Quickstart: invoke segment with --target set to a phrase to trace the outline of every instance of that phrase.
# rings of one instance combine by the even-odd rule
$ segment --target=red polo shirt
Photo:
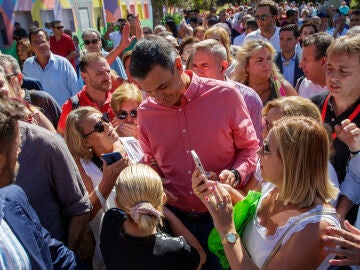
[[[111,109],[110,105],[112,94],[109,90],[107,93],[107,97],[102,107],[98,106],[98,104],[92,101],[87,94],[86,89],[86,84],[81,91],[77,94],[79,101],[79,107],[85,106],[89,106],[93,107],[97,109],[103,113],[109,113],[110,121],[114,116],[114,115]],[[62,113],[59,120],[58,125],[58,129],[59,129],[64,131],[66,126],[66,119],[68,115],[73,109],[71,98],[64,103],[64,104],[62,108]]]
[[[55,36],[51,36],[50,39],[50,48],[53,53],[61,56],[66,57],[67,55],[73,51],[76,51],[75,46],[72,39],[67,35],[66,34],[62,34],[62,36],[59,41],[56,41]],[[75,69],[75,58],[69,60]]]

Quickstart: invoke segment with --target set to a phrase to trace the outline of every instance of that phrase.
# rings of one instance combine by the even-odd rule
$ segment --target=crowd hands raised
[[[79,43],[79,37],[66,38],[61,20],[51,23],[52,31],[35,27],[29,30],[29,39],[17,38],[17,51],[20,63],[12,56],[0,55],[1,108],[0,115],[1,135],[0,207],[10,201],[20,201],[20,206],[28,215],[29,223],[35,225],[26,229],[15,220],[0,208],[0,235],[10,226],[6,239],[18,239],[10,245],[21,249],[16,253],[23,259],[16,263],[6,256],[0,260],[0,265],[11,265],[10,269],[24,268],[55,269],[222,269],[224,263],[209,250],[208,238],[214,227],[218,233],[224,255],[231,269],[326,269],[330,266],[360,265],[360,222],[356,220],[360,198],[360,80],[357,75],[360,65],[359,10],[349,10],[345,1],[338,8],[310,3],[299,5],[262,0],[251,6],[244,5],[219,11],[213,8],[209,12],[187,11],[183,20],[178,26],[170,19],[154,28],[142,27],[138,16],[131,14],[115,23],[110,22],[104,36],[94,29],[85,30]],[[236,219],[238,206],[252,191],[261,192],[254,210],[242,225],[241,232]],[[37,241],[24,244],[23,236],[17,231],[29,229],[47,244],[40,248]],[[192,149],[197,152],[206,171],[205,175],[196,167],[190,153]],[[102,156],[114,152],[120,153],[110,161]],[[41,257],[28,251],[32,249],[41,249]],[[12,187],[14,179],[25,192]],[[0,243],[0,249],[11,250],[9,245]],[[42,205],[50,201],[51,208],[45,211]]]

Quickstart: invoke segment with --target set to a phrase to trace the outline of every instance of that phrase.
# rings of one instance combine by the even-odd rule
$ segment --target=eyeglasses
[[[256,21],[260,20],[263,21],[267,19],[269,17],[274,16],[270,14],[261,14],[263,15],[258,16],[260,15],[256,15],[255,18]]]
[[[137,110],[132,110],[129,112],[122,110],[124,111],[120,111],[117,115],[118,118],[122,120],[126,119],[128,116],[129,115],[133,118],[135,118],[133,119],[137,118]]]
[[[87,45],[91,44],[89,43],[96,44],[97,44],[99,40],[100,39],[94,39],[90,40],[84,40],[84,44]]]
[[[90,133],[83,135],[84,138],[88,138],[87,137],[95,132],[100,133],[104,132],[105,128],[104,124],[102,123],[109,123],[110,121],[107,113],[104,113],[101,118],[99,122],[96,123],[93,129]]]
[[[13,78],[18,75],[16,74],[18,73],[12,73],[14,74],[7,75],[6,78],[7,82],[10,82],[12,78]]]
[[[265,141],[264,142],[262,148],[261,147],[260,152],[261,156],[265,156],[267,154],[272,154],[277,152],[274,152],[270,151],[268,143]]]
[[[59,30],[64,28],[64,26],[58,26],[55,28]]]

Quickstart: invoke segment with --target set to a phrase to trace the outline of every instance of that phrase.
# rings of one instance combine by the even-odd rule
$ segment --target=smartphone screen
[[[102,157],[105,161],[107,165],[110,165],[119,160],[122,158],[121,154],[118,152],[110,152],[112,153],[107,153],[102,155]]]

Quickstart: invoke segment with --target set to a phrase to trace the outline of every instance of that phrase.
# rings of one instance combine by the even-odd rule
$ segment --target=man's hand
[[[335,125],[334,129],[336,133],[338,138],[343,142],[348,145],[350,151],[354,152],[360,150],[360,130],[356,125],[356,124],[352,122],[348,119],[346,119],[341,122],[341,125]]]
[[[223,170],[219,175],[219,178],[221,183],[227,184],[231,186],[235,183],[236,179],[234,174],[229,170],[225,170],[227,169]]]

